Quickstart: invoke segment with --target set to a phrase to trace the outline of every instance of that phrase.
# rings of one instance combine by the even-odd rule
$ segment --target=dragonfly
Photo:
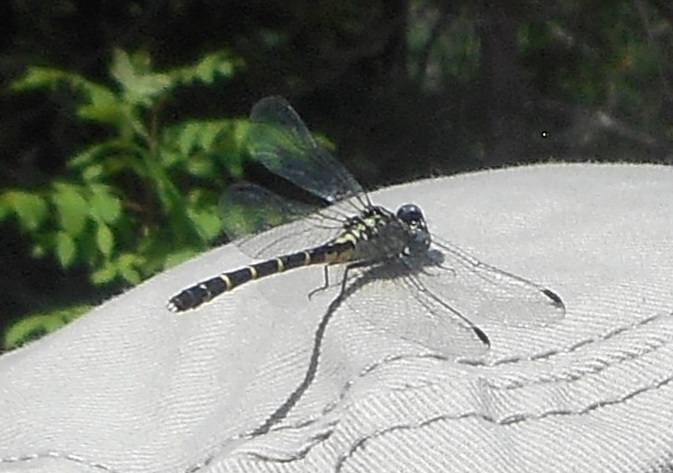
[[[373,204],[368,194],[348,170],[318,143],[293,107],[283,97],[273,96],[260,100],[252,109],[246,142],[251,158],[271,172],[321,200],[326,206],[320,209],[288,200],[260,186],[233,186],[222,200],[223,211],[248,216],[241,221],[225,225],[225,232],[236,239],[243,252],[260,261],[232,270],[228,270],[188,287],[168,300],[168,309],[177,313],[196,309],[222,294],[259,279],[314,265],[325,265],[325,280],[327,285],[329,267],[343,266],[341,294],[346,294],[347,282],[366,277],[368,282],[346,297],[346,303],[374,326],[388,333],[449,355],[481,354],[490,347],[490,339],[479,326],[478,321],[493,321],[520,326],[543,326],[562,320],[566,307],[558,294],[542,285],[479,261],[456,246],[431,234],[421,207],[407,202],[395,211]],[[246,219],[264,224],[274,216],[279,219],[263,232],[246,237]]]

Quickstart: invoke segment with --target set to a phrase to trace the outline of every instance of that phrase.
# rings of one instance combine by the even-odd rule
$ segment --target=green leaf
[[[216,205],[215,207],[214,205],[212,211],[208,212],[190,212],[190,218],[194,223],[196,229],[201,237],[206,241],[210,241],[220,233],[221,227],[221,220],[218,214]]]
[[[89,305],[80,304],[69,307],[59,308],[46,312],[42,312],[28,316],[21,320],[11,325],[4,335],[3,346],[6,349],[13,349],[43,335],[54,331],[88,311],[91,307]]]
[[[162,153],[160,157],[161,161],[165,168],[170,168],[177,163],[184,160],[184,155],[175,149],[164,148]]]
[[[200,139],[202,124],[191,121],[186,123],[178,133],[177,143],[176,143],[180,151],[184,156],[188,156],[201,140]]]
[[[219,163],[224,163],[231,176],[238,176],[242,171],[242,159],[241,144],[245,131],[249,126],[247,120],[237,119],[226,119],[224,120],[193,120],[186,123],[174,126],[166,129],[162,141],[166,147],[177,145],[182,159],[186,157],[187,171],[192,175],[210,180],[218,172]]]
[[[219,76],[226,77],[232,76],[236,68],[241,65],[240,61],[234,60],[225,53],[216,53],[204,56],[194,67],[193,72],[193,79],[198,79],[207,84],[214,82]]]
[[[68,158],[68,165],[72,167],[77,167],[92,164],[99,160],[99,158],[109,152],[110,145],[106,142],[102,142],[84,148],[83,150]]]
[[[156,98],[167,93],[172,89],[173,85],[169,77],[162,74],[154,74],[138,78],[134,81],[126,85],[126,99],[132,103],[144,105],[149,107]]]
[[[232,132],[232,124],[228,121],[205,121],[192,120],[181,126],[177,129],[177,137],[175,138],[179,149],[183,155],[187,156],[196,150],[211,151],[218,139],[224,134]]]
[[[13,90],[22,91],[36,89],[55,89],[60,86],[65,85],[82,94],[84,98],[77,108],[77,114],[82,118],[96,122],[117,125],[123,120],[124,115],[121,101],[112,90],[104,86],[88,80],[79,75],[53,68],[37,67],[30,67],[24,76],[13,82],[11,86]]]
[[[116,278],[117,274],[117,268],[112,262],[106,261],[103,265],[94,270],[91,275],[91,280],[94,284],[99,285],[103,285],[112,282]]]
[[[168,74],[176,80],[182,83],[188,84],[197,82],[201,82],[207,84],[211,84],[220,77],[230,78],[237,70],[243,66],[243,61],[232,56],[226,51],[218,51],[218,52],[207,54],[194,64],[169,71]]]
[[[80,193],[80,188],[71,184],[61,183],[55,183],[54,188],[56,192],[53,196],[53,201],[57,210],[59,223],[62,229],[73,237],[81,234],[84,229],[86,221],[90,213],[90,207],[86,200]]]
[[[119,49],[115,49],[113,52],[112,64],[110,70],[111,74],[119,84],[125,87],[125,84],[133,81],[138,74],[136,67],[133,63],[130,56],[126,51]],[[135,56],[139,58],[139,55]]]
[[[65,80],[70,80],[71,75],[58,69],[43,67],[29,67],[24,75],[13,81],[10,86],[13,91],[23,91],[36,89],[53,88]]]
[[[67,268],[73,263],[76,252],[76,247],[73,238],[67,233],[61,231],[56,234],[55,242],[56,244],[56,253],[60,263],[63,268]]]
[[[136,284],[140,282],[141,278],[140,274],[136,268],[141,267],[145,260],[133,254],[128,253],[121,256],[117,261],[117,267],[120,275],[127,281]]]
[[[82,170],[82,178],[86,181],[90,182],[99,180],[105,176],[105,169],[103,165],[98,164],[95,164],[84,167]]]
[[[139,104],[149,107],[157,97],[169,91],[174,85],[172,80],[169,75],[158,73],[150,73],[149,56],[139,53],[132,56],[121,50],[115,50],[113,56],[113,63],[111,68],[111,72],[113,76],[124,89],[124,95],[127,101],[133,104]]]
[[[220,60],[217,56],[213,55],[206,55],[194,68],[194,77],[197,78],[206,83],[209,83],[213,81],[218,70]]]
[[[109,186],[101,185],[92,185],[91,188],[92,192],[93,192],[89,200],[92,213],[99,219],[107,224],[112,224],[118,221],[121,215],[121,201],[116,195],[112,194],[111,188]]]
[[[44,199],[36,194],[22,191],[8,191],[0,196],[7,206],[13,208],[23,229],[32,231],[37,229],[44,221],[47,216],[48,208],[47,204]]]
[[[105,257],[109,257],[111,255],[114,244],[114,236],[110,229],[107,225],[101,223],[97,226],[96,237],[96,242],[99,250]]]
[[[125,119],[125,115],[122,101],[110,90],[104,87],[96,85],[87,86],[88,103],[80,105],[77,112],[80,117],[94,122],[117,125]]]
[[[35,258],[43,258],[47,253],[47,249],[43,244],[39,243],[35,243],[32,249],[31,250],[31,256]]]

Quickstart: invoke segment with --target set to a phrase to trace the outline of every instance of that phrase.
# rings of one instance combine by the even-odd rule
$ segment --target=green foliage
[[[0,192],[0,220],[13,219],[31,242],[33,255],[37,257],[53,256],[64,269],[82,265],[88,268],[91,281],[99,285],[113,283],[134,283],[207,247],[219,233],[218,199],[224,185],[221,176],[225,174],[236,176],[241,174],[241,144],[247,121],[242,119],[190,120],[163,125],[159,112],[176,88],[196,84],[209,85],[222,78],[230,78],[241,65],[239,61],[223,52],[206,55],[194,64],[162,72],[153,71],[149,56],[143,53],[129,54],[118,49],[113,55],[111,70],[114,86],[97,83],[71,72],[45,67],[32,67],[11,86],[17,92],[32,90],[53,91],[65,89],[76,92],[75,114],[81,119],[102,127],[108,132],[106,137],[90,144],[67,160],[67,172],[46,186],[32,189],[5,189]]]
[[[71,307],[58,309],[44,313],[40,313],[29,316],[13,324],[6,332],[0,344],[0,350],[12,350],[30,341],[38,338],[50,332],[54,331],[86,312],[90,308],[86,305],[76,305]]]

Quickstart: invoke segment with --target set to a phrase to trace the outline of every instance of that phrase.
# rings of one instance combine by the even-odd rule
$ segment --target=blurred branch
[[[650,48],[656,48],[657,35],[651,22],[649,19],[648,10],[649,9],[646,0],[635,0],[635,4],[647,35],[647,39]],[[666,99],[670,101],[673,99],[673,93],[668,75],[664,71],[663,65],[659,63],[657,72],[662,86],[661,90]],[[673,26],[673,7],[669,4],[653,0],[653,4],[662,3],[662,5],[657,7],[660,13],[668,23],[669,27]]]
[[[551,139],[559,144],[561,148],[575,150],[583,148],[595,141],[598,134],[607,133],[630,140],[642,146],[646,152],[655,154],[658,159],[669,159],[673,154],[673,142],[656,137],[646,131],[622,121],[601,108],[572,104],[546,98],[536,100],[536,106],[540,107],[543,113],[553,116],[560,116],[565,118],[569,124],[565,132],[557,134],[552,133]]]
[[[447,12],[440,10],[439,15],[435,20],[432,26],[427,40],[422,49],[418,55],[418,70],[419,76],[424,76],[427,70],[431,52],[437,40],[451,19],[451,15]]]

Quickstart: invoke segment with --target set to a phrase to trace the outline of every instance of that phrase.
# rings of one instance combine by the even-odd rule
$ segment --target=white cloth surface
[[[159,275],[99,307],[58,332],[0,358],[0,472],[190,472],[549,472],[660,472],[673,470],[673,171],[672,167],[586,164],[524,167],[421,181],[371,193],[373,201],[394,209],[401,203],[414,202],[423,208],[432,231],[481,260],[549,287],[562,297],[568,309],[562,322],[544,327],[511,327],[487,321],[478,324],[491,338],[492,347],[484,356],[447,358],[409,340],[399,340],[384,331],[364,330],[362,320],[345,305],[338,307],[328,322],[313,375],[306,382],[316,330],[336,292],[330,288],[309,300],[305,295],[323,282],[322,266],[303,268],[245,285],[191,312],[176,315],[166,310],[168,297],[200,280],[251,262],[232,245],[218,248]]]

